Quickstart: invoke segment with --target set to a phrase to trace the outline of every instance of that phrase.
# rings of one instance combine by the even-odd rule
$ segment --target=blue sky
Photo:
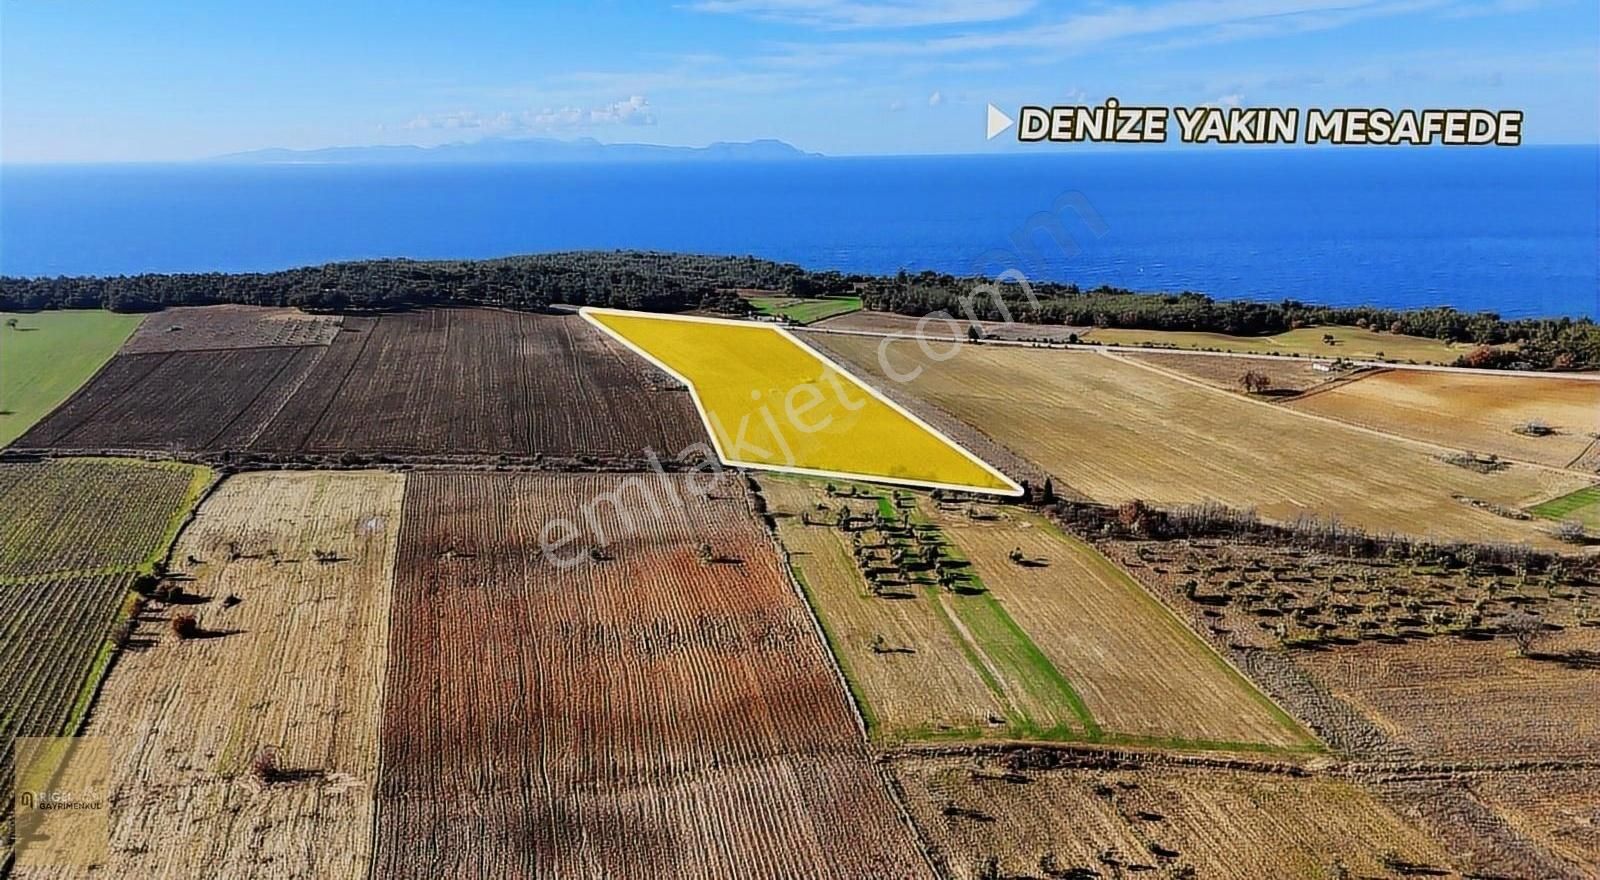
[[[78,2],[74,0],[0,0],[0,161],[19,162],[183,159],[256,148],[395,143],[433,144],[492,136],[541,136],[693,145],[771,137],[830,154],[956,153],[1006,149],[983,139],[984,104],[1093,102],[1113,95],[1129,103],[1311,106],[1478,107],[1525,110],[1528,142],[1569,143],[1600,140],[1600,4],[1587,0],[1149,0],[868,2],[864,0],[693,0],[664,4],[601,2],[550,9],[536,3]]]

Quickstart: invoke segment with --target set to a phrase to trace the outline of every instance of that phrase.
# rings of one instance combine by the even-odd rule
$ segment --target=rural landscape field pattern
[[[1001,336],[939,361],[876,334],[903,324],[849,299],[806,300],[758,294],[759,322],[588,309],[544,315],[465,307],[350,316],[242,306],[171,308],[140,319],[91,312],[17,316],[1,367],[39,385],[5,394],[0,486],[0,778],[9,790],[14,738],[83,733],[110,746],[107,843],[90,876],[795,878],[1600,876],[1600,558],[1588,533],[1600,508],[1600,384],[1587,377],[1497,376],[1141,349],[1077,348]],[[83,877],[83,868],[29,861],[53,826],[33,811],[0,827],[0,872],[24,878]],[[539,536],[551,521],[587,522],[576,567],[547,556]]]

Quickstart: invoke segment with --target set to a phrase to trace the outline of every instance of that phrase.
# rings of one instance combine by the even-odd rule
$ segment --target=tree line
[[[731,291],[736,288],[788,289],[794,276],[806,274],[800,267],[747,257],[720,257],[631,251],[533,254],[486,260],[425,261],[398,259],[352,261],[263,273],[182,273],[100,277],[0,278],[0,309],[25,311],[98,307],[123,312],[150,311],[172,306],[226,303],[294,307],[315,311],[389,310],[470,303],[539,312],[556,303],[661,311],[702,308],[742,312],[745,304]]]
[[[716,256],[637,251],[580,251],[514,256],[496,259],[423,261],[402,259],[350,261],[264,273],[186,273],[99,277],[0,277],[0,309],[22,311],[75,308],[147,311],[172,306],[229,303],[296,307],[316,311],[388,310],[455,304],[483,305],[542,311],[553,304],[590,305],[659,311],[700,308],[739,314],[748,310],[737,289],[781,290],[795,296],[860,295],[868,308],[915,316],[943,310],[957,317],[1076,326],[1221,333],[1240,336],[1270,335],[1303,327],[1339,324],[1476,345],[1461,365],[1497,368],[1600,369],[1600,327],[1588,318],[1504,319],[1491,312],[1467,313],[1446,307],[1411,309],[1321,306],[1295,301],[1218,301],[1199,293],[1152,294],[1105,286],[1085,290],[1072,283],[997,284],[998,293],[977,289],[986,279],[931,272],[879,276],[822,271],[746,256]]]
[[[1550,318],[1505,319],[1493,312],[1465,313],[1449,307],[1394,309],[1370,306],[1341,307],[1309,304],[1291,299],[1274,302],[1233,300],[1219,301],[1200,293],[1153,294],[1106,286],[1085,290],[1074,284],[1034,283],[1027,289],[1013,282],[979,288],[987,279],[928,272],[910,274],[903,271],[894,276],[861,278],[857,290],[867,308],[916,317],[942,310],[959,318],[1105,328],[1208,332],[1239,336],[1265,336],[1305,327],[1340,325],[1475,345],[1459,362],[1463,366],[1568,370],[1600,368],[1600,329],[1591,318]]]

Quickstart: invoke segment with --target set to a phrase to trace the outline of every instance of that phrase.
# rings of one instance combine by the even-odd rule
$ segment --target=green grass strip
[[[1325,748],[1314,736],[1181,620],[1172,609],[1154,596],[1121,568],[1088,543],[1064,531],[1054,522],[1042,517],[1032,517],[1039,526],[1048,529],[1079,554],[1101,566],[1118,582],[1144,602],[1181,637],[1193,640],[1219,671],[1233,681],[1256,701],[1282,726],[1304,742],[1310,750],[1321,751]],[[1285,747],[1266,746],[1281,749]]]
[[[840,643],[836,633],[823,612],[821,604],[798,565],[794,564],[791,557],[790,571],[801,588],[803,594],[822,630],[828,648],[838,665],[851,697],[860,713],[869,736],[874,736],[881,732],[881,723],[865,696],[864,691]]]
[[[997,665],[1012,672],[1011,679],[1041,702],[1053,705],[1066,705],[1081,725],[1083,734],[1092,740],[1101,737],[1102,731],[1079,694],[1010,615],[992,593],[985,589],[976,595],[953,595],[952,601],[967,630],[978,642],[978,648]],[[1028,718],[1028,732],[1043,738],[1049,731]]]
[[[749,303],[760,314],[771,316],[781,316],[802,324],[809,324],[826,318],[861,310],[863,305],[860,297],[797,298],[783,296],[750,297]]]
[[[1600,486],[1589,486],[1532,507],[1531,512],[1541,517],[1556,520],[1564,519],[1574,512],[1592,505],[1600,505]]]

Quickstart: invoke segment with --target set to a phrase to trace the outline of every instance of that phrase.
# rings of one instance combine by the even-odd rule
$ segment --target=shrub
[[[193,638],[200,634],[200,629],[194,614],[182,613],[172,618],[170,624],[172,632],[180,639],[188,639]]]

